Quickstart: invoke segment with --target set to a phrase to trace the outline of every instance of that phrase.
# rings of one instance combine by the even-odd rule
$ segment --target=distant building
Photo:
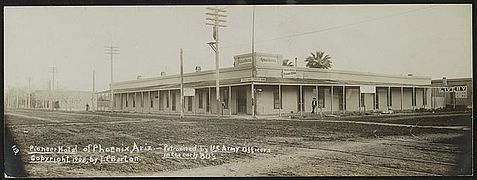
[[[327,113],[339,113],[373,111],[386,111],[390,109],[397,111],[410,111],[423,108],[428,109],[444,107],[443,101],[438,101],[439,97],[431,96],[438,88],[431,86],[431,77],[400,75],[391,75],[349,71],[331,70],[301,67],[294,67],[282,66],[282,55],[261,53],[254,53],[255,68],[252,67],[252,53],[234,56],[234,67],[220,68],[220,104],[215,99],[215,70],[199,71],[184,74],[184,91],[188,93],[184,98],[184,113],[189,114],[212,114],[223,113],[227,115],[251,114],[262,115],[302,114],[312,112],[311,100],[316,97],[319,106],[315,111]],[[180,113],[180,75],[163,75],[158,77],[140,79],[113,83],[114,93],[114,104],[112,110],[117,111],[155,113]],[[99,109],[109,109],[109,90],[97,93]],[[217,113],[217,104],[223,107]],[[255,71],[256,76],[252,78],[252,71]]]
[[[446,107],[451,108],[455,107],[458,108],[472,108],[473,104],[473,85],[472,78],[460,78],[448,79],[444,77],[443,79],[437,79],[431,81],[433,87],[437,87],[439,93],[442,98],[442,100]]]
[[[46,90],[38,90],[33,92],[32,93],[32,105],[31,103],[32,108],[41,109],[47,109],[70,110],[86,110],[87,103],[91,109],[93,93],[88,91],[59,90],[50,91]]]

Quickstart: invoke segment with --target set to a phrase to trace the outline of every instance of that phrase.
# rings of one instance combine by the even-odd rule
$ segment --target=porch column
[[[171,91],[169,88],[168,93],[168,101],[167,99],[169,106],[169,112],[172,112],[172,106],[171,95]]]
[[[126,93],[126,108],[127,106],[126,110],[129,111],[129,106],[130,108],[131,104],[129,101],[129,93]]]
[[[342,101],[343,113],[347,112],[346,111],[346,99],[345,92],[346,94],[345,87],[343,84],[343,88],[342,91],[343,89],[342,96]]]
[[[400,105],[401,107],[401,111],[403,111],[403,87],[401,87],[401,95],[400,93],[401,101]]]
[[[412,92],[412,100],[413,100],[412,104],[413,110],[415,109],[416,101],[415,87],[413,87]]]
[[[300,102],[299,106],[301,107],[299,107],[300,111],[300,116],[303,116],[303,88],[301,84],[299,87],[299,96]]]
[[[228,96],[228,103],[229,115],[232,115],[232,110],[231,106],[232,102],[231,103],[232,99],[231,95],[232,96],[231,94],[233,92],[231,90],[231,86],[229,86],[228,91],[229,91]]]
[[[318,85],[315,86],[316,91],[315,94],[317,103],[317,107],[316,105],[315,109],[316,107],[315,112],[316,116],[318,114],[317,110],[318,112],[318,106],[319,106],[320,106],[320,111],[322,107],[321,106],[321,105],[319,105],[319,98],[319,94]],[[321,110],[320,113],[321,115]]]
[[[377,95],[377,91],[375,88],[375,92],[373,94],[374,98],[373,96],[373,110],[375,110],[379,108],[376,106],[377,100],[378,102]]]
[[[212,112],[212,107],[211,102],[212,104],[211,97],[211,89],[209,86],[208,91],[208,104],[207,102],[208,106],[208,111],[209,109],[208,113],[211,114],[212,114],[211,110]]]
[[[387,98],[388,96],[387,101],[387,105],[388,111],[391,106],[392,108],[391,101],[391,87],[389,86],[388,85]]]
[[[361,90],[359,86],[358,92],[359,96],[358,97],[358,110],[360,114],[361,112],[361,106],[362,108],[361,104],[362,106],[361,99],[361,95],[362,97],[361,92]]]
[[[333,100],[334,96],[332,95],[334,95],[333,90],[333,86],[331,86],[331,102],[330,100],[331,104],[331,107],[330,105],[331,110],[331,114],[333,114]]]
[[[278,88],[279,103],[280,104],[279,111],[279,116],[281,116],[282,102],[281,90],[281,86],[279,83]]]

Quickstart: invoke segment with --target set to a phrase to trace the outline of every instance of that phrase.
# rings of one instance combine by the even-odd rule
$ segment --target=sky
[[[206,6],[133,6],[45,7],[4,7],[4,87],[15,86],[28,86],[28,78],[31,78],[31,88],[36,89],[45,89],[53,75],[47,71],[49,67],[56,67],[55,82],[59,88],[75,90],[92,90],[94,70],[97,91],[108,89],[110,78],[110,56],[105,54],[104,47],[112,45],[120,48],[120,54],[113,56],[114,82],[136,79],[137,74],[143,77],[157,77],[162,70],[169,74],[176,74],[180,72],[180,47],[184,50],[184,72],[193,72],[196,66],[201,66],[203,71],[215,69],[215,54],[206,43],[212,41],[212,28],[206,25]],[[279,54],[290,60],[298,59],[298,66],[305,67],[304,59],[313,52],[323,51],[331,56],[332,69],[398,75],[413,74],[417,76],[427,76],[433,79],[467,77],[472,77],[472,68],[471,5],[446,5],[430,4],[428,5],[347,5],[255,6],[255,52],[261,52]],[[233,67],[233,56],[251,52],[252,20],[253,6],[222,6],[227,10],[226,27],[219,30],[220,67]]]

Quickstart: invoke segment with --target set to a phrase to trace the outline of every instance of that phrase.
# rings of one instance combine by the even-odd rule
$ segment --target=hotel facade
[[[440,92],[439,87],[431,86],[431,77],[389,75],[360,72],[282,66],[282,55],[261,53],[255,52],[254,57],[256,64],[252,67],[252,53],[234,56],[234,67],[224,68],[219,69],[220,91],[220,102],[216,101],[215,70],[201,71],[190,73],[184,73],[183,79],[184,99],[184,114],[210,114],[239,115],[273,115],[308,114],[312,112],[312,99],[316,98],[318,106],[315,111],[330,114],[335,114],[357,112],[408,111],[419,109],[431,109],[444,107],[444,93]],[[161,75],[160,77],[146,78],[120,82],[116,82],[112,84],[114,95],[113,111],[174,114],[181,111],[180,75]],[[110,90],[97,93],[97,103],[98,109],[109,109]]]

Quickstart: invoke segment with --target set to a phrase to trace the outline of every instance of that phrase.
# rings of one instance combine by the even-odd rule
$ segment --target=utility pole
[[[110,71],[111,75],[110,76],[111,80],[110,81],[110,111],[113,112],[114,108],[113,109],[114,101],[114,92],[113,85],[112,85],[114,81],[113,80],[113,55],[115,54],[119,54],[119,47],[117,47],[110,45],[105,47],[105,54],[109,54],[110,58]]]
[[[183,118],[184,116],[184,101],[183,84],[183,50],[181,47],[180,52],[180,78],[181,76],[180,81],[180,87],[181,101],[180,118]]]
[[[92,98],[91,103],[93,113],[95,110],[95,92],[96,94],[95,87],[95,70],[93,70],[93,73],[92,78],[93,76],[92,83],[93,83],[92,86]]]
[[[223,109],[220,98],[219,75],[219,28],[222,27],[227,27],[224,25],[219,23],[224,23],[227,21],[219,18],[226,17],[228,16],[219,13],[225,13],[226,11],[225,9],[216,7],[215,8],[207,7],[209,8],[205,8],[210,11],[205,14],[209,16],[205,19],[209,21],[212,23],[206,23],[206,25],[209,25],[213,27],[213,35],[214,41],[212,42],[206,43],[213,49],[215,53],[216,69],[216,97],[217,111],[217,115],[220,116],[220,111],[222,107]]]
[[[53,67],[49,67],[49,73],[52,73],[51,90],[51,98],[50,102],[51,100],[50,107],[52,109],[54,109],[54,105],[55,93],[54,94],[55,88],[54,89],[55,82],[54,84],[55,80],[55,75],[57,71],[56,67],[54,65]]]
[[[29,77],[28,78],[28,90],[27,105],[28,103],[27,107],[30,108],[31,108],[31,79],[33,78]]]
[[[255,6],[253,6],[252,21],[252,33],[251,42],[252,60],[252,79],[251,90],[252,110],[252,117],[254,118],[256,117],[255,110],[255,105],[256,107],[255,100],[255,94],[254,79],[256,75],[256,71],[255,52],[254,42],[255,30],[254,26],[255,22]]]

